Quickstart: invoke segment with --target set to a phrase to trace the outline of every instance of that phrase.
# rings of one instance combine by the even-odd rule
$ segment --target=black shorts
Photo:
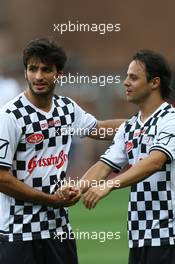
[[[0,243],[0,264],[78,264],[77,252],[76,248],[76,244],[74,239],[66,239],[62,241],[58,239],[41,239],[43,240],[23,241],[12,242],[2,241]]]
[[[173,245],[167,245],[169,246],[153,247],[148,247],[134,248],[130,249],[129,258],[129,264],[175,264],[175,246]]]

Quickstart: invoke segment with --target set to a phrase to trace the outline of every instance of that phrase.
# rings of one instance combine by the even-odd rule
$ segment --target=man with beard
[[[68,217],[67,207],[75,204],[80,199],[80,193],[77,187],[64,186],[65,196],[57,190],[62,184],[64,180],[67,167],[69,150],[71,145],[72,137],[72,133],[62,133],[63,130],[70,128],[74,130],[80,129],[85,131],[85,135],[95,137],[90,134],[92,128],[100,129],[98,128],[117,127],[121,122],[120,120],[98,121],[92,115],[87,113],[72,100],[70,98],[54,95],[55,86],[54,79],[62,75],[62,70],[66,61],[66,55],[63,49],[57,46],[54,42],[47,39],[38,39],[30,42],[24,50],[23,56],[23,60],[25,68],[25,75],[28,85],[28,89],[4,106],[0,114],[0,203],[0,262],[11,264],[38,264],[42,263],[49,264],[78,264],[75,240],[68,238],[71,233],[71,228]],[[96,138],[100,138],[100,134],[96,134]]]

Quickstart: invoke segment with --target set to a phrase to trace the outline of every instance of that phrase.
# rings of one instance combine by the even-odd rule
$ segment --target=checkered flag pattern
[[[116,134],[114,143],[106,152],[105,154],[101,156],[101,160],[105,162],[116,170],[117,167],[121,168],[126,165],[126,161],[131,166],[148,156],[151,151],[156,150],[162,151],[168,156],[168,160],[161,170],[155,173],[143,181],[140,182],[131,186],[131,190],[128,208],[128,224],[129,246],[130,248],[134,247],[153,246],[174,245],[175,223],[175,204],[174,200],[175,196],[175,160],[175,148],[172,146],[175,146],[175,111],[169,103],[164,103],[143,124],[140,119],[140,114],[136,115],[127,122],[121,126],[118,137]]]
[[[59,97],[55,95],[53,98],[52,107],[49,112],[45,112],[39,109],[30,103],[23,93],[20,96],[9,103],[2,111],[0,115],[0,121],[2,125],[0,129],[0,137],[2,144],[3,155],[0,158],[0,166],[11,167],[14,176],[19,180],[32,187],[45,193],[52,194],[60,187],[61,183],[65,178],[68,160],[68,156],[72,140],[72,134],[61,134],[62,128],[76,127],[85,128],[91,128],[96,122],[95,118],[89,114],[85,113],[74,101],[66,97]],[[56,209],[28,202],[18,200],[1,193],[0,196],[0,215],[3,215],[3,219],[0,222],[0,238],[9,241],[41,239],[52,237],[61,233],[66,229],[71,230],[69,222],[67,208]],[[7,155],[4,157],[4,152]]]

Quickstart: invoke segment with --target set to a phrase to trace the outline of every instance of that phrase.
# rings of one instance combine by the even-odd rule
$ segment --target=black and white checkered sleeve
[[[163,152],[167,155],[170,160],[174,160],[175,158],[175,114],[173,113],[169,113],[168,115],[164,117],[158,125],[157,129],[157,133],[154,140],[153,145],[150,149],[150,152],[154,150],[159,150]]]
[[[17,125],[16,120],[13,119],[9,114],[2,112],[0,114],[0,166],[11,167],[12,165],[13,160],[14,156],[16,150],[20,135],[19,131],[19,127]]]
[[[128,164],[128,160],[125,148],[124,133],[125,132],[124,129],[125,124],[123,123],[119,128],[117,133],[116,133],[113,141],[111,145],[106,151],[100,158],[100,160],[104,162],[110,166],[117,172],[121,170],[124,166]]]
[[[97,122],[96,118],[92,115],[84,111],[78,104],[73,101],[72,100],[74,107],[75,115],[75,119],[73,124],[73,128],[75,131],[75,133],[74,134],[79,136],[82,137],[89,135],[89,132],[95,127]]]

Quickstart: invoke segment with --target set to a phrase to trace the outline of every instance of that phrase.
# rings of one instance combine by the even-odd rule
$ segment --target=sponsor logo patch
[[[59,169],[66,163],[68,159],[68,155],[62,150],[59,154],[55,156],[51,155],[50,157],[42,157],[38,159],[37,156],[35,156],[29,161],[28,165],[28,169],[29,173],[32,173],[34,169],[38,167],[38,168],[45,167],[54,166],[58,169]]]
[[[132,148],[133,150],[133,143],[131,142],[127,142],[126,145],[126,151],[129,152]]]
[[[37,144],[43,141],[44,139],[44,138],[43,134],[39,133],[34,133],[36,134],[33,134],[27,137],[26,140],[29,144]]]

